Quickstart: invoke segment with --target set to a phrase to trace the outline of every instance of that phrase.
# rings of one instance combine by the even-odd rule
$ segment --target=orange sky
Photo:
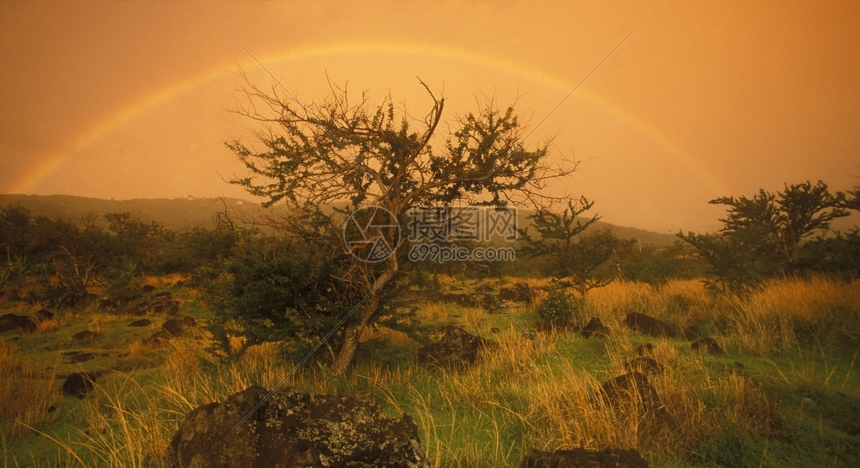
[[[41,3],[0,2],[0,193],[67,194],[105,198],[244,196],[243,192],[221,180],[244,172],[222,142],[249,134],[250,123],[226,112],[236,96],[233,72],[241,65],[256,83],[269,87],[272,82],[224,30],[232,32],[301,99],[308,101],[323,94],[326,73],[335,83],[349,82],[350,90],[370,89],[373,97],[389,90],[418,116],[426,112],[428,103],[415,76],[448,97],[447,117],[473,109],[476,93],[494,94],[502,105],[517,100],[518,110],[536,125],[631,29],[636,31],[534,134],[538,139],[555,134],[555,150],[582,161],[579,171],[563,184],[569,193],[591,197],[606,221],[664,232],[716,229],[721,210],[706,203],[717,196],[751,194],[759,188],[778,190],[787,183],[821,179],[840,190],[859,184],[860,166],[860,3],[856,2],[559,2],[367,2],[345,6],[335,2],[101,3]]]

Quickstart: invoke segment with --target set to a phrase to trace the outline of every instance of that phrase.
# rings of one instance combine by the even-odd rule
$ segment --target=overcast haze
[[[475,94],[494,95],[501,106],[514,102],[533,127],[633,29],[629,39],[530,137],[529,144],[554,135],[554,152],[581,160],[580,169],[562,185],[569,194],[589,196],[606,222],[665,232],[715,229],[722,211],[706,201],[724,195],[750,195],[760,188],[779,190],[784,184],[821,179],[840,191],[858,184],[860,150],[860,2],[660,2],[528,3],[506,2],[368,2],[344,5],[329,2],[141,3],[46,3],[0,2],[0,187],[1,193],[66,194],[103,198],[250,197],[221,179],[245,172],[222,142],[239,136],[249,140],[251,123],[227,112],[237,97],[234,72],[241,66],[255,83],[267,88],[274,83],[226,31],[233,34],[302,101],[323,96],[326,77],[355,91],[369,89],[373,100],[388,91],[418,117],[431,106],[416,77],[447,98],[446,119],[475,108]]]

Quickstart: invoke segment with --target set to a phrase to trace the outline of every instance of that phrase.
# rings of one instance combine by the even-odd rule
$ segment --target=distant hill
[[[261,210],[259,204],[245,200],[227,198],[202,198],[152,199],[109,200],[63,195],[40,196],[36,195],[0,195],[0,206],[6,206],[10,204],[19,204],[28,209],[35,215],[51,217],[55,216],[78,218],[94,213],[102,221],[104,214],[115,212],[128,212],[139,217],[145,221],[154,221],[170,229],[180,230],[197,226],[209,227],[214,225],[213,217],[216,212],[223,211],[226,204],[230,211],[238,215],[255,213]]]
[[[154,221],[170,229],[179,230],[198,226],[213,227],[213,215],[224,210],[226,204],[237,224],[243,216],[252,217],[266,212],[256,202],[232,198],[192,198],[109,200],[63,195],[42,196],[38,195],[0,195],[0,206],[18,203],[36,215],[52,217],[59,216],[77,218],[93,213],[102,221],[104,214],[114,212],[129,212],[145,221]],[[618,226],[599,221],[590,229],[610,228],[620,239],[635,239],[644,245],[648,244],[660,246],[672,245],[677,238],[671,234],[658,233],[631,227]],[[519,210],[519,227],[527,227],[530,223],[527,218],[532,212],[527,210]]]

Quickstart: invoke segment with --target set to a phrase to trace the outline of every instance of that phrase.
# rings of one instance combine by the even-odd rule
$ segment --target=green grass
[[[285,384],[296,391],[349,395],[369,392],[390,415],[408,412],[416,423],[431,466],[515,467],[529,449],[635,447],[655,466],[777,466],[781,468],[817,466],[860,466],[860,378],[857,374],[858,348],[851,340],[860,322],[860,282],[848,284],[817,279],[802,283],[772,283],[755,296],[741,300],[711,300],[696,282],[673,282],[657,291],[639,284],[617,284],[591,293],[580,321],[599,316],[613,333],[607,338],[585,340],[572,331],[536,332],[537,337],[565,368],[527,339],[509,316],[450,304],[419,303],[418,323],[405,334],[381,327],[367,333],[351,373],[335,378],[323,366],[311,363]],[[105,319],[103,312],[91,309],[67,313],[56,330],[24,335],[2,334],[0,339],[18,349],[4,354],[3,372],[22,386],[53,385],[43,398],[57,403],[58,411],[51,418],[24,417],[25,407],[3,408],[2,428],[5,444],[0,459],[8,466],[160,466],[165,448],[185,413],[199,405],[218,400],[255,382],[271,389],[292,367],[275,344],[250,347],[243,356],[223,357],[203,351],[209,345],[202,332],[161,347],[142,346],[139,340],[156,330],[160,321],[145,329],[127,328],[130,318]],[[606,380],[622,373],[624,363],[636,357],[635,347],[646,342],[655,343],[654,356],[668,368],[664,374],[650,378],[674,419],[669,423],[619,414],[624,430],[590,401],[584,388],[593,393]],[[455,325],[499,343],[499,348],[468,371],[426,369],[417,362],[417,348],[433,339],[441,325]],[[713,356],[694,353],[684,339],[653,339],[628,330],[621,324],[629,311],[647,312],[677,326],[698,323],[726,348],[726,355]],[[58,396],[61,375],[79,370],[104,372],[96,392],[83,400]],[[194,291],[173,291],[185,300],[179,313],[214,320]],[[57,363],[60,351],[89,350],[109,353],[106,357],[80,364]],[[92,343],[72,343],[68,337],[89,327],[102,332]],[[511,311],[534,331],[534,312],[530,306],[514,305]],[[472,281],[445,282],[444,289],[475,290]],[[764,324],[773,326],[771,335],[761,336]],[[20,425],[29,420],[35,432]]]

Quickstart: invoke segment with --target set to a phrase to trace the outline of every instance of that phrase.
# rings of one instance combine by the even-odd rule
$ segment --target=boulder
[[[96,338],[97,334],[89,330],[85,330],[72,335],[72,341],[88,341]]]
[[[80,363],[89,361],[97,358],[98,357],[105,356],[106,354],[101,353],[79,352],[75,352],[68,355],[68,363]]]
[[[143,344],[150,345],[159,345],[173,336],[163,330],[158,330],[148,337],[143,340]]]
[[[656,413],[664,413],[665,409],[658,394],[654,388],[649,382],[645,374],[638,372],[632,372],[613,378],[603,384],[601,388],[606,400],[610,407],[617,408],[626,401],[633,401],[647,413],[651,414]]]
[[[634,312],[629,314],[625,319],[626,326],[631,329],[640,333],[654,337],[675,337],[675,331],[669,326],[663,322],[657,319],[644,314]]]
[[[499,299],[504,301],[521,302],[532,303],[535,297],[535,292],[528,283],[520,282],[509,288],[501,288],[499,295]]]
[[[47,320],[54,320],[54,314],[46,309],[42,309],[33,314],[33,319],[36,323],[41,322]]]
[[[593,336],[608,336],[610,332],[609,328],[605,326],[599,318],[593,317],[583,329],[581,330],[580,335],[587,339]]]
[[[475,363],[482,349],[491,346],[492,342],[470,334],[461,328],[453,326],[447,326],[443,336],[439,342],[422,347],[418,352],[418,361],[428,366],[464,368]]]
[[[80,372],[82,373],[73,373],[67,377],[62,386],[62,393],[67,396],[73,396],[82,399],[90,392],[94,389],[94,382],[97,376],[93,374]]]
[[[142,293],[146,294],[150,294],[151,292],[155,290],[155,287],[147,284],[148,285],[144,285],[141,289]]]
[[[166,321],[162,324],[161,328],[165,333],[165,334],[173,337],[177,337],[182,335],[183,331],[183,320],[174,318]]]
[[[0,332],[17,331],[28,333],[35,331],[36,327],[36,323],[32,317],[26,316],[21,316],[11,313],[0,316]]]
[[[653,358],[645,357],[640,357],[624,364],[628,372],[640,372],[645,374],[654,373],[663,373],[663,368],[661,364]]]
[[[635,449],[606,449],[599,451],[594,451],[580,448],[569,450],[559,450],[552,452],[533,450],[523,458],[519,466],[521,468],[648,468],[648,464]]]
[[[115,310],[120,306],[120,301],[112,299],[100,299],[98,304],[98,308],[102,310],[109,311]]]
[[[196,325],[196,320],[194,317],[188,316],[183,316],[185,317],[181,317],[181,322],[183,327],[195,327]]]
[[[167,466],[171,468],[294,467],[329,467],[430,468],[421,446],[417,427],[407,413],[398,418],[387,418],[374,402],[365,398],[302,394],[291,392],[269,394],[264,388],[255,385],[229,397],[223,402],[204,405],[188,413],[168,447]],[[251,415],[246,422],[240,422],[246,415]]]
[[[713,338],[707,337],[695,342],[690,345],[693,350],[696,351],[713,355],[719,355],[725,353],[719,344]]]
[[[635,350],[637,354],[637,355],[642,356],[653,353],[653,349],[654,347],[652,343],[646,343],[639,345]]]

